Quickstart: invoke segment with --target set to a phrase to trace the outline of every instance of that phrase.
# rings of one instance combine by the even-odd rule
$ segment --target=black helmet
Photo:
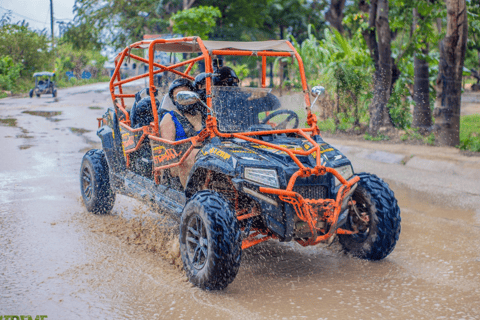
[[[185,78],[175,79],[170,85],[169,90],[169,95],[177,109],[182,113],[187,113],[193,115],[195,115],[199,109],[198,103],[196,102],[192,104],[188,105],[183,105],[175,101],[173,94],[174,90],[179,87],[184,86],[188,87],[191,91],[195,92],[195,88],[190,80],[189,80]]]
[[[214,85],[219,86],[238,86],[239,80],[236,74],[232,68],[228,67],[221,67],[217,72],[219,75],[214,78]]]
[[[173,96],[173,91],[177,88],[182,86],[186,86],[187,87],[192,91],[194,91],[194,88],[191,81],[189,79],[183,78],[179,78],[181,79],[177,79],[172,82],[169,87],[169,96],[172,100],[174,102],[175,100]]]

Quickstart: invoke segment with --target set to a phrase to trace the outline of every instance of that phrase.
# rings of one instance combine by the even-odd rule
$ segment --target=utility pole
[[[54,23],[53,6],[53,0],[50,0],[50,4],[51,22],[51,33],[52,45],[53,63],[53,67],[55,70],[55,57],[54,40]]]

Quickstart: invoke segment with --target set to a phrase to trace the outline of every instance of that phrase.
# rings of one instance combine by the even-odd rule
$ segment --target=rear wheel
[[[52,93],[52,96],[55,98],[57,95],[57,91],[55,88]]]
[[[339,235],[339,240],[344,250],[359,258],[370,260],[381,260],[390,254],[393,250],[399,237],[401,229],[401,220],[399,208],[393,192],[385,182],[377,176],[366,173],[357,174],[361,179],[351,198],[355,201],[355,205],[351,206],[349,215],[345,228],[352,230],[358,229],[358,233],[353,235]]]
[[[101,150],[92,149],[85,154],[82,161],[80,173],[80,185],[82,197],[85,205],[88,211],[97,214],[105,214],[110,212],[113,207],[115,200],[115,194],[112,189],[109,182],[109,169],[104,152]]]
[[[240,265],[242,249],[241,233],[235,215],[228,202],[218,193],[208,190],[204,190],[196,193],[186,205],[183,211],[180,227],[180,251],[185,271],[190,282],[203,289],[210,290],[220,290],[226,288],[236,277]]]
[[[40,94],[36,94],[37,97],[39,98],[41,95]]]

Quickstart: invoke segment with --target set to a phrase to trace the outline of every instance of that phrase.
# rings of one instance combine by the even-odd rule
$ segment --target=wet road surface
[[[385,178],[395,193],[402,211],[402,231],[397,246],[391,255],[381,262],[367,262],[342,254],[338,245],[303,248],[293,243],[268,242],[244,251],[240,271],[234,282],[223,292],[205,292],[190,285],[179,266],[175,242],[163,230],[141,231],[125,218],[144,214],[151,216],[149,209],[133,199],[118,196],[112,215],[98,216],[87,213],[81,203],[78,176],[81,159],[85,151],[99,145],[95,133],[97,120],[110,104],[108,95],[98,86],[59,90],[58,102],[46,97],[38,99],[0,99],[0,136],[2,148],[0,162],[0,315],[47,315],[49,319],[121,318],[134,319],[209,319],[213,318],[226,319],[340,319],[480,319],[480,209],[478,158],[467,159],[462,163],[441,159],[453,165],[450,172],[434,159],[418,158],[431,163],[426,167],[396,162],[395,152],[379,156],[365,146],[355,147],[335,141],[353,162],[356,171],[369,171]],[[153,233],[163,245],[156,247],[149,238]]]

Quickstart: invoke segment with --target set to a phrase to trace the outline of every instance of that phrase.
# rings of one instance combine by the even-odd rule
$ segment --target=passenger
[[[172,82],[169,88],[169,96],[175,106],[175,110],[166,111],[163,113],[160,124],[160,134],[162,138],[173,141],[183,140],[196,135],[203,129],[205,116],[197,103],[185,106],[177,102],[176,97],[177,93],[181,91],[194,91],[194,88],[190,80],[182,78]],[[179,177],[181,184],[185,188],[187,178],[191,168],[193,167],[195,157],[198,152],[198,149],[194,149],[181,165],[170,168],[170,171],[173,177]]]

